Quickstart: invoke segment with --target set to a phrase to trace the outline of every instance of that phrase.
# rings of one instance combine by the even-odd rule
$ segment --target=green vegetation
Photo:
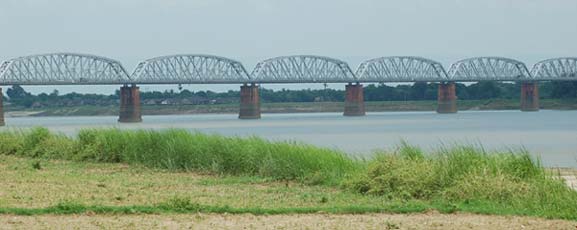
[[[59,107],[28,108],[9,106],[6,107],[7,111],[14,111],[29,112],[31,116],[117,116],[118,112],[119,106],[111,105],[96,106],[94,105],[83,105],[81,106]],[[142,105],[141,109],[143,115],[191,114],[220,113],[236,114],[239,110],[239,103],[232,104],[194,105]],[[286,103],[261,103],[261,111],[264,113],[296,113],[319,112],[342,112],[344,107],[344,102],[288,102]],[[437,101],[432,101],[425,100],[421,101],[369,101],[365,102],[365,107],[367,112],[403,111],[435,111],[437,107]],[[488,99],[486,100],[467,100],[457,101],[459,111],[470,110],[519,110],[519,99]],[[543,109],[566,110],[577,109],[577,100],[573,99],[542,99],[539,106]],[[12,115],[18,116],[18,113]]]
[[[112,95],[85,94],[71,93],[61,96],[57,90],[50,94],[43,93],[36,95],[26,92],[21,86],[15,85],[11,88],[7,89],[5,101],[11,104],[5,107],[5,111],[16,111],[24,113],[11,113],[15,116],[96,116],[109,115],[114,116],[118,115],[119,91]],[[239,92],[231,90],[227,92],[219,93],[208,91],[193,92],[186,90],[179,91],[170,90],[163,92],[141,92],[141,105],[142,114],[147,115],[216,113],[238,113],[239,107]],[[427,84],[422,82],[418,82],[411,85],[398,85],[394,87],[381,84],[377,85],[371,84],[367,85],[364,90],[364,95],[366,103],[366,111],[371,112],[396,111],[434,111],[436,107],[437,87],[436,83]],[[342,112],[344,105],[344,90],[327,89],[323,90],[272,90],[261,87],[260,92],[261,102],[261,112],[266,113],[328,112]],[[480,82],[471,85],[457,84],[458,110],[519,110],[520,84],[492,82]],[[571,82],[545,82],[540,84],[540,107],[544,109],[577,109],[577,83]]]
[[[527,152],[493,153],[488,153],[481,149],[470,147],[458,147],[440,150],[436,153],[431,155],[424,155],[420,149],[404,144],[396,154],[381,154],[369,163],[366,171],[346,183],[346,187],[361,193],[382,196],[387,196],[393,199],[445,201],[454,204],[471,204],[476,207],[485,207],[490,210],[498,210],[513,209],[521,212],[536,213],[547,216],[554,212],[556,217],[567,218],[575,218],[577,211],[577,193],[560,181],[553,179]]]
[[[243,138],[191,133],[181,130],[151,131],[123,131],[114,129],[96,130],[82,130],[76,138],[51,133],[43,127],[25,131],[9,131],[0,133],[0,183],[12,185],[0,188],[0,203],[0,213],[23,214],[60,214],[90,212],[101,213],[186,213],[190,212],[276,214],[324,212],[329,213],[406,212],[421,212],[431,209],[447,212],[465,212],[512,215],[524,215],[577,220],[577,193],[568,187],[550,171],[546,170],[525,151],[491,153],[479,148],[459,146],[439,149],[436,153],[424,154],[420,149],[404,144],[392,153],[379,153],[371,160],[353,159],[338,151],[290,142],[270,142],[255,137]]]
[[[69,93],[61,96],[57,90],[49,94],[43,93],[36,95],[30,94],[17,84],[6,90],[7,97],[5,101],[10,102],[13,107],[20,109],[37,109],[71,107],[92,106],[103,107],[119,104],[119,90],[111,95]],[[155,91],[151,92],[141,92],[141,98],[143,105],[172,105],[189,106],[193,105],[238,104],[240,92],[236,89],[225,92],[200,91],[194,92],[185,89],[183,90],[169,90],[162,92]],[[438,83],[417,82],[413,84],[402,84],[394,86],[388,86],[384,84],[366,84],[364,91],[364,97],[367,102],[388,101],[404,102],[411,101],[427,101],[434,102],[437,98]],[[290,90],[286,89],[278,90],[265,89],[266,85],[260,88],[260,96],[263,103],[291,103],[314,102],[343,102],[345,93],[343,89],[318,89]],[[505,82],[480,82],[467,85],[457,83],[457,95],[460,101],[497,100],[515,100],[516,105],[520,96],[520,84]],[[577,82],[539,82],[540,99],[577,99]],[[98,113],[97,110],[87,114]]]
[[[320,213],[318,212],[333,214],[354,214],[377,213],[387,212],[400,213],[406,213],[423,212],[432,208],[437,208],[444,213],[448,213],[443,208],[416,203],[397,203],[385,205],[381,207],[369,206],[355,206],[333,207],[281,208],[236,208],[228,206],[211,206],[192,203],[190,199],[182,198],[174,198],[154,205],[112,206],[105,206],[95,205],[89,206],[73,202],[62,202],[50,207],[42,208],[0,208],[0,214],[30,215],[51,214],[80,214],[88,212],[92,212],[98,214],[151,214],[174,213],[196,213],[200,212],[205,213],[250,214],[261,215],[288,214],[303,214]]]
[[[79,131],[78,138],[73,139],[63,135],[52,134],[45,128],[36,128],[29,131],[7,132],[0,133],[0,153],[4,154],[40,158],[97,162],[138,164],[154,168],[167,169],[177,171],[196,171],[226,175],[253,175],[285,180],[296,180],[308,183],[330,183],[350,172],[354,171],[358,167],[357,163],[340,152],[304,144],[284,142],[273,143],[257,137],[243,138],[201,134],[175,129],[163,131],[140,130],[136,131],[123,131],[116,129],[88,129]]]

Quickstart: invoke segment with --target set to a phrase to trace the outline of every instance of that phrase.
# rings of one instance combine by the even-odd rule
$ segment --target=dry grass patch
[[[88,163],[64,161],[39,160],[0,155],[0,188],[0,207],[23,208],[40,208],[57,205],[62,202],[72,202],[87,205],[119,206],[136,205],[154,205],[176,197],[189,199],[195,203],[217,206],[229,206],[238,208],[319,207],[350,206],[351,204],[372,206],[385,203],[384,198],[366,196],[343,191],[336,187],[326,186],[310,186],[293,182],[285,182],[253,177],[225,177],[187,172],[176,172],[133,166],[128,167],[123,164]],[[32,166],[39,161],[41,169],[36,169]]]

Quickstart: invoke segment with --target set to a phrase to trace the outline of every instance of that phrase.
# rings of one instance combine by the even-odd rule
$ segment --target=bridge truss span
[[[265,60],[257,64],[251,75],[252,81],[260,83],[339,83],[356,82],[357,80],[349,65],[345,62],[340,60],[326,57],[309,55],[295,55],[293,56],[283,56]]]
[[[519,61],[512,59],[500,57],[476,57],[474,58],[464,59],[453,64],[448,72],[449,78],[453,81],[483,81],[487,80],[496,81],[520,81],[533,80],[532,76],[529,72],[525,64]]]
[[[16,58],[3,62],[0,66],[0,84],[5,85],[81,85],[104,84],[121,84],[129,81],[129,75],[119,61],[92,55],[69,53],[52,53],[50,54],[45,54],[28,56]]]
[[[426,81],[430,82],[445,81],[449,80],[446,72],[441,63],[425,58],[410,56],[393,56],[391,57],[382,57],[369,60],[361,63],[357,69],[356,74],[358,81],[365,82],[405,82]]]
[[[536,63],[531,70],[531,74],[535,79],[540,80],[577,80],[577,57],[563,57],[557,58],[549,59]]]
[[[222,57],[210,55],[174,55],[170,56],[166,56],[149,59],[138,64],[131,76],[133,83],[138,84],[230,84],[247,83],[251,81],[247,71],[240,62],[230,59]]]

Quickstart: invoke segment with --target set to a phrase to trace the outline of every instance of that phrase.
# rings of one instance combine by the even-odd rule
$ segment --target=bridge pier
[[[250,85],[245,84],[241,86],[240,97],[240,104],[239,119],[260,119],[261,117],[260,105],[259,92],[259,88],[254,82]]]
[[[125,84],[120,90],[120,103],[119,122],[128,123],[141,122],[142,120],[141,116],[140,97],[139,88],[134,83],[130,86]]]
[[[4,114],[3,109],[3,97],[2,88],[0,88],[0,126],[5,126]]]
[[[521,97],[520,106],[521,111],[527,112],[534,111],[539,111],[539,97],[538,84],[535,82],[523,82],[521,88]]]
[[[438,102],[437,113],[456,113],[457,111],[457,102],[455,82],[442,82],[439,84],[438,91]]]
[[[365,114],[364,93],[363,89],[363,85],[357,83],[355,84],[349,83],[346,87],[345,106],[343,116],[364,116]]]

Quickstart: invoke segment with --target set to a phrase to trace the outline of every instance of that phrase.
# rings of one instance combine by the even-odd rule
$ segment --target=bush
[[[419,159],[413,160],[397,155],[380,155],[373,161],[369,163],[366,174],[352,180],[350,186],[355,190],[362,193],[376,195],[385,195],[391,198],[400,198],[405,199],[418,198],[416,199],[428,198],[433,195],[437,178],[433,175],[434,171],[431,164],[425,160]]]

